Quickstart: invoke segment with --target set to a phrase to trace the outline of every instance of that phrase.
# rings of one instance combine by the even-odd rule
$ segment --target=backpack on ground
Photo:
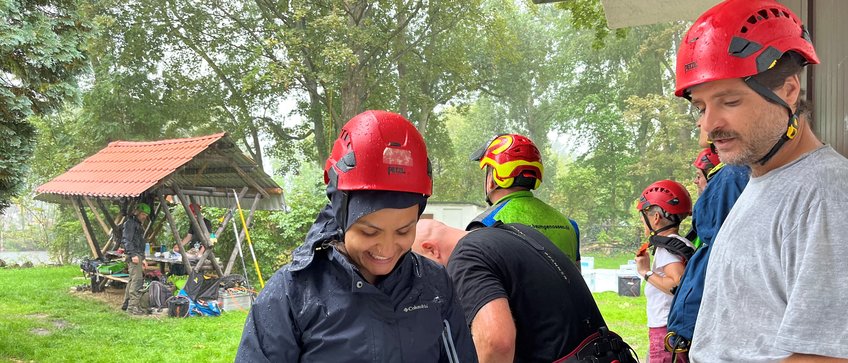
[[[173,290],[166,285],[161,282],[157,281],[152,281],[149,286],[148,291],[148,296],[150,307],[153,308],[160,309],[168,307],[168,299],[173,296]]]
[[[85,277],[98,273],[98,267],[103,263],[98,260],[94,260],[86,258],[80,263],[80,267]]]
[[[189,296],[185,289],[179,290],[178,296],[183,296],[187,298],[189,302],[188,310],[190,316],[221,316],[221,310],[216,299],[210,300],[205,300],[201,299],[195,300]]]
[[[176,295],[178,296],[173,296],[167,299],[168,313],[170,317],[184,318],[189,316],[190,299],[183,295]]]

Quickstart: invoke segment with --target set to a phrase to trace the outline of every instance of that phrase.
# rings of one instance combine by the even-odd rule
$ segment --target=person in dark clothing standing
[[[382,111],[366,111],[350,120],[343,128],[326,163],[324,177],[330,202],[319,214],[304,243],[292,253],[292,262],[277,271],[259,295],[247,318],[236,358],[238,362],[477,362],[474,346],[449,277],[442,267],[410,251],[415,235],[415,226],[432,191],[432,174],[423,138],[413,125],[400,115]]]
[[[140,308],[140,299],[144,280],[143,271],[147,266],[145,259],[145,242],[143,222],[146,222],[151,210],[150,206],[144,203],[138,203],[134,213],[124,223],[122,239],[122,244],[124,245],[129,274],[129,279],[125,291],[125,301],[127,304],[127,313],[134,315],[141,315],[147,313]]]
[[[493,227],[484,227],[469,232],[447,226],[441,222],[423,218],[417,225],[416,238],[413,248],[415,252],[446,266],[449,274],[454,282],[481,362],[552,362],[569,354],[586,338],[606,325],[592,295],[575,264],[539,231],[522,224],[497,224]]]

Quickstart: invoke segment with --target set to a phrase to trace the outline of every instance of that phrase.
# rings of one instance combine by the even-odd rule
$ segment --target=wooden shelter
[[[116,204],[124,211],[132,211],[137,203],[146,202],[153,208],[144,234],[147,240],[158,233],[167,221],[176,243],[181,238],[167,200],[179,201],[195,231],[202,231],[200,238],[205,250],[193,268],[198,271],[205,261],[209,261],[217,274],[223,276],[230,274],[239,249],[234,248],[224,270],[220,267],[212,251],[210,232],[220,236],[236,212],[236,192],[241,206],[251,205],[245,224],[250,225],[255,210],[283,210],[284,206],[282,189],[248,157],[244,155],[225,132],[207,136],[146,142],[116,141],[37,189],[36,199],[55,203],[72,204],[81,224],[93,257],[100,258],[120,241],[114,241],[112,232],[126,217],[121,212],[114,217],[107,205]],[[190,203],[229,209],[216,231],[207,230],[200,210],[197,215],[190,212]],[[90,210],[108,239],[101,244],[98,240],[85,208]],[[191,266],[185,253],[181,253],[183,265]],[[239,241],[244,239],[245,230],[242,229]]]

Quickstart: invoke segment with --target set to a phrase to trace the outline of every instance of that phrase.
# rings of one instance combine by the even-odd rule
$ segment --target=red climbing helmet
[[[686,97],[688,89],[699,84],[716,80],[748,77],[762,72],[773,67],[776,61],[787,51],[794,51],[803,57],[807,64],[817,64],[819,61],[807,31],[793,12],[784,5],[772,0],[727,0],[713,7],[701,15],[687,32],[682,41],[677,55],[675,96]]]
[[[479,161],[479,167],[483,170],[487,165],[493,168],[493,178],[499,187],[504,188],[512,187],[517,177],[522,177],[533,181],[529,189],[537,189],[541,183],[543,175],[543,167],[539,150],[529,138],[518,134],[503,134],[497,136],[490,142],[471,156],[472,161]]]
[[[373,110],[364,112],[354,117],[345,124],[334,144],[331,154],[326,162],[324,170],[324,181],[343,191],[366,190],[379,190],[417,193],[427,196],[432,194],[432,174],[425,143],[421,135],[412,123],[400,115],[390,112]]]
[[[683,214],[687,215],[691,215],[692,204],[689,192],[683,185],[671,180],[661,180],[650,185],[642,192],[637,205],[637,210],[642,211],[654,205],[661,207],[666,213],[674,215],[679,215]]]
[[[697,169],[709,171],[719,164],[721,162],[719,156],[710,148],[704,148],[698,155],[694,161],[692,165],[696,167]]]

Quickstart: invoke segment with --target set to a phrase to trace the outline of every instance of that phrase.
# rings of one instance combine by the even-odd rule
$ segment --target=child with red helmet
[[[247,319],[236,361],[252,362],[341,361],[364,361],[477,362],[476,354],[462,310],[454,294],[453,286],[445,270],[432,261],[410,252],[416,233],[416,224],[432,191],[431,169],[423,138],[410,122],[397,114],[380,111],[366,111],[350,120],[343,128],[326,163],[324,176],[329,203],[319,214],[304,243],[293,252],[291,262],[276,273],[260,294]]]
[[[694,247],[690,241],[678,234],[680,222],[691,214],[692,203],[688,191],[679,183],[669,180],[662,180],[649,185],[642,193],[636,207],[644,222],[645,233],[649,238],[649,246],[653,246],[653,264],[646,250],[640,250],[636,257],[637,271],[646,283],[645,292],[647,303],[647,316],[649,331],[649,361],[653,363],[672,363],[672,354],[664,350],[664,339],[667,333],[667,322],[674,292],[680,282],[686,263],[694,252]]]

